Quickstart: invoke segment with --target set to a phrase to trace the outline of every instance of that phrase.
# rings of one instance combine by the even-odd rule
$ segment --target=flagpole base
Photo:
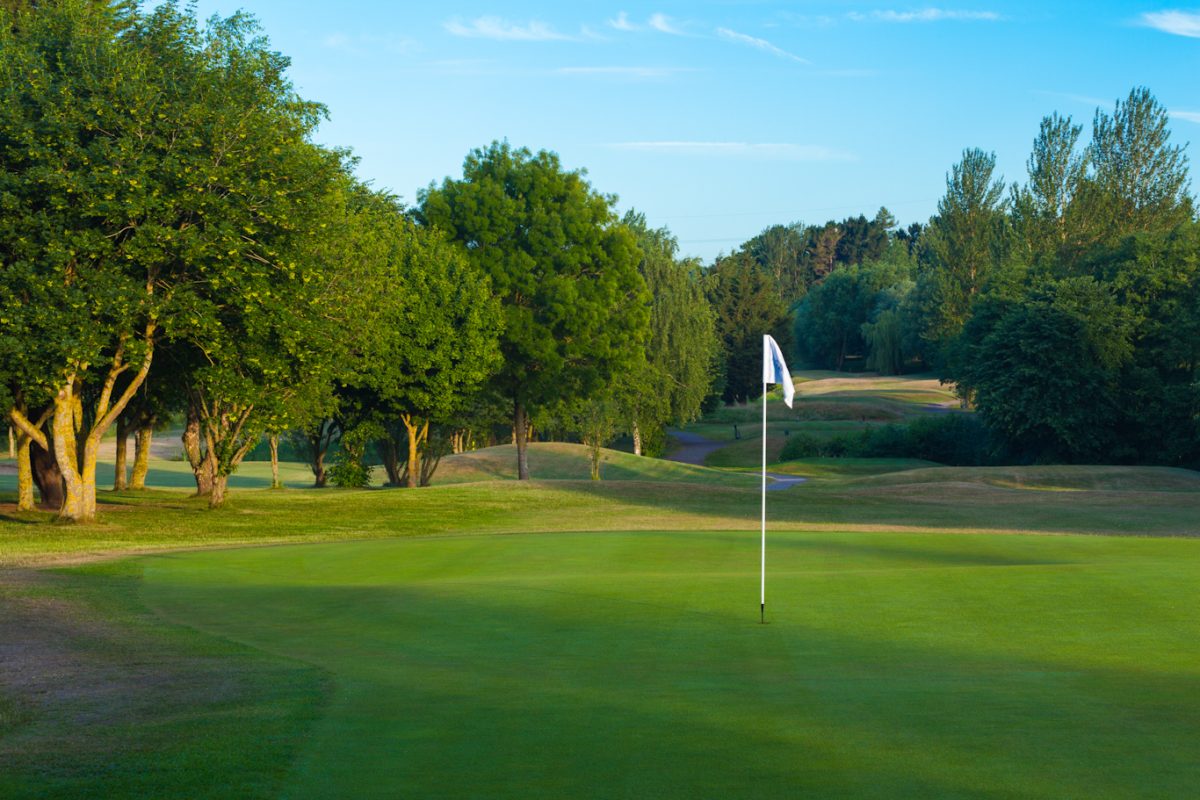
[[[760,605],[760,624],[765,624],[765,602]]]

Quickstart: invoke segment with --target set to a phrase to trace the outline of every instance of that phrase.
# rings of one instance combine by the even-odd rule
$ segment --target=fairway
[[[1200,781],[1194,745],[1200,735],[1200,626],[1195,613],[1200,543],[1192,540],[984,535],[782,533],[771,536],[767,626],[758,624],[757,535],[751,532],[611,532],[486,536],[325,544],[170,554],[143,558],[142,600],[170,620],[326,671],[331,691],[291,767],[282,794],[287,797],[1159,797],[1191,795]]]

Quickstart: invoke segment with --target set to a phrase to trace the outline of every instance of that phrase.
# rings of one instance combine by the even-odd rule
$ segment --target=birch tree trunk
[[[144,490],[149,466],[149,459],[153,435],[153,423],[148,423],[140,426],[135,434],[135,454],[129,489],[134,490]]]
[[[124,416],[117,418],[114,466],[114,491],[124,491],[127,487],[127,462],[129,425]]]
[[[35,509],[32,466],[30,452],[32,441],[30,437],[22,433],[17,439],[16,448],[18,494],[17,511],[31,511]]]
[[[192,469],[197,488],[196,496],[208,496],[212,494],[215,472],[215,455],[201,448],[200,422],[198,413],[194,408],[194,404],[190,401],[187,422],[182,437],[182,441],[185,453]]]
[[[282,489],[283,487],[280,481],[279,474],[278,447],[278,433],[273,433],[268,436],[272,476],[271,489]]]

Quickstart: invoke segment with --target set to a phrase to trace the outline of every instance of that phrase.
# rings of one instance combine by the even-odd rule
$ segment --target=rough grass
[[[11,696],[0,699],[0,762],[0,798],[230,797],[275,798],[309,728],[320,714],[329,689],[327,676],[318,668],[173,625],[167,625],[139,602],[142,566],[129,561],[61,572],[0,574],[0,687]]]

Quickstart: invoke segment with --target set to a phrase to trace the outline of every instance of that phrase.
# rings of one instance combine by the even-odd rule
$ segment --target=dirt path
[[[673,430],[668,432],[670,437],[680,443],[680,447],[665,457],[669,459],[681,463],[703,466],[708,455],[726,446],[728,442],[712,440],[698,434],[682,431]],[[768,492],[786,489],[808,481],[802,477],[768,472],[767,476],[772,480],[767,486]]]

